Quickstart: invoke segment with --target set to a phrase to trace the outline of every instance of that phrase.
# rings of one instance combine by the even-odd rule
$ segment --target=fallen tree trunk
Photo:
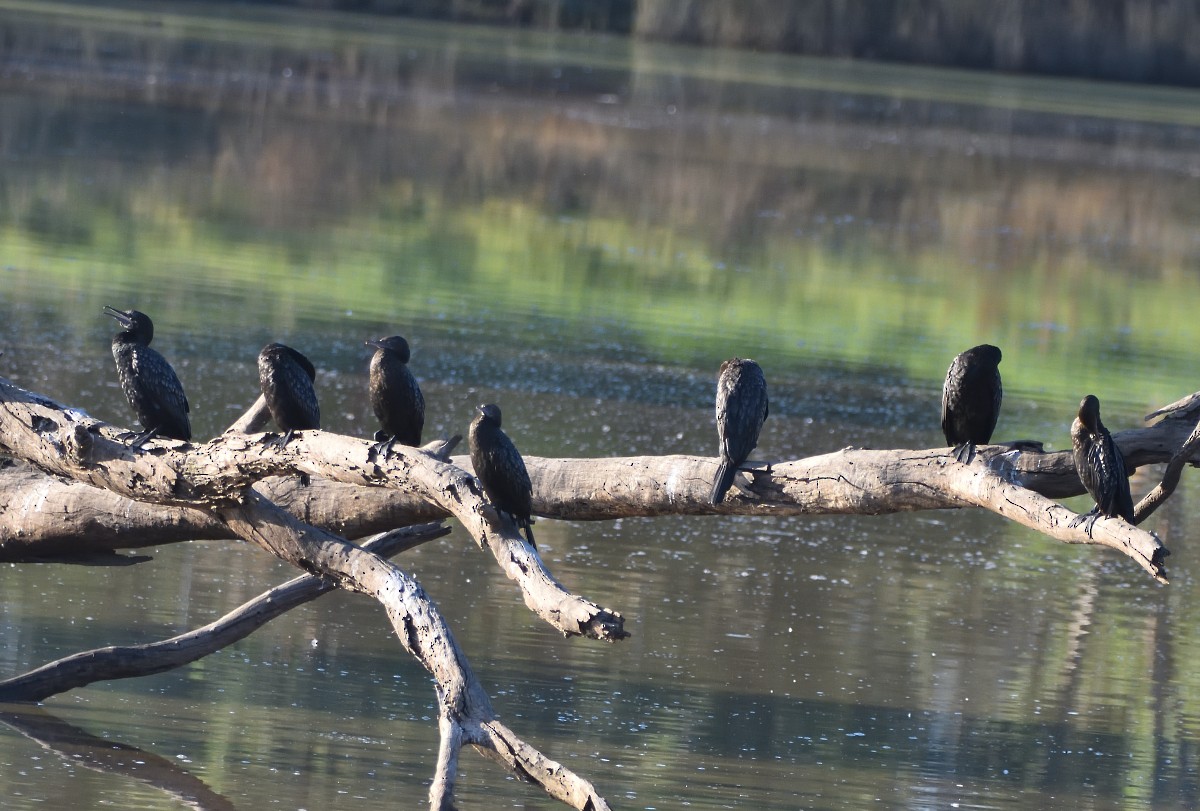
[[[673,514],[757,514],[761,515],[868,514],[974,506],[988,509],[1064,542],[1104,544],[1127,555],[1163,583],[1165,550],[1156,537],[1121,522],[1099,521],[1092,533],[1065,525],[1075,516],[1047,499],[1084,493],[1069,451],[1042,453],[999,445],[980,447],[975,465],[959,466],[942,448],[922,450],[847,449],[759,470],[719,506],[710,505],[707,498],[716,461],[712,458],[683,456],[582,459],[525,458],[534,486],[534,513],[546,517],[581,520]],[[192,509],[138,502],[81,483],[53,479],[19,465],[0,471],[8,508],[0,517],[0,559],[34,559],[76,550],[109,550],[174,539],[223,537],[224,524]],[[392,460],[381,467],[367,458],[364,441],[322,433],[320,441],[299,445],[287,464],[316,478],[266,477],[257,485],[267,498],[309,523],[352,537],[382,529],[456,514],[455,502],[445,494],[467,486],[465,478],[426,490],[413,486],[403,461]],[[1157,425],[1115,433],[1131,471],[1141,465],[1169,461],[1184,446],[1187,453],[1176,460],[1176,470],[1200,451],[1186,444],[1200,410],[1200,399],[1169,411]],[[495,543],[481,526],[476,533],[515,579],[526,572],[513,540]],[[227,434],[207,444],[205,453],[225,453],[227,465],[252,449],[239,434]],[[16,505],[40,507],[34,519],[24,523],[12,514]],[[469,469],[469,458],[456,456],[443,471]],[[541,573],[532,579],[553,590],[552,578]],[[1139,507],[1139,517],[1154,509],[1150,503]],[[1155,503],[1166,497],[1160,488]]]
[[[609,520],[614,518],[674,514],[765,514],[876,513],[964,506],[890,491],[885,498],[873,498],[864,490],[861,503],[843,500],[840,505],[826,502],[821,494],[799,492],[783,484],[800,462],[775,464],[770,473],[757,472],[752,485],[733,492],[723,504],[713,507],[703,496],[716,463],[713,458],[680,456],[589,459],[555,459],[525,456],[534,486],[534,512],[539,516],[569,520]],[[228,535],[220,523],[192,510],[136,501],[68,479],[50,477],[37,468],[18,460],[0,469],[0,561],[38,560],[88,552],[128,549],[194,539],[222,539]],[[446,518],[451,513],[412,491],[372,488],[319,479],[304,483],[294,477],[265,477],[257,485],[268,498],[306,522],[354,539],[402,526]],[[1051,499],[1084,494],[1070,451],[1014,453],[1009,447],[981,446],[978,456],[1009,481]],[[1152,426],[1114,433],[1130,472],[1145,465],[1169,462],[1186,442],[1200,415],[1199,395]],[[928,454],[926,464],[940,464],[938,448],[925,451],[858,450],[858,464],[900,472],[891,461],[894,454]],[[1200,462],[1200,448],[1190,447],[1181,462]],[[451,463],[469,472],[469,456],[454,456]],[[834,454],[814,458],[834,460]]]

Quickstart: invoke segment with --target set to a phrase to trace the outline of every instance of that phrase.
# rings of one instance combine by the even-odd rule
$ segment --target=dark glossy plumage
[[[369,388],[371,405],[381,425],[384,439],[411,446],[420,446],[425,414],[425,403],[420,387],[408,367],[410,351],[407,341],[400,335],[364,342],[376,348],[370,364]]]
[[[761,429],[768,415],[768,400],[765,377],[761,368],[755,361],[736,357],[722,362],[717,382],[716,411],[720,463],[710,496],[710,502],[715,505],[720,503],[731,486],[738,470],[756,447]]]
[[[135,448],[156,435],[187,441],[191,439],[189,407],[183,388],[173,368],[158,352],[149,346],[154,334],[153,323],[148,316],[137,310],[121,311],[106,305],[103,312],[117,320],[122,329],[112,338],[112,350],[122,390],[145,430],[132,444]]]
[[[1100,419],[1099,400],[1093,395],[1088,395],[1081,402],[1077,416],[1071,427],[1071,434],[1074,460],[1080,480],[1096,502],[1097,507],[1073,523],[1076,524],[1090,517],[1094,522],[1095,516],[1120,517],[1130,523],[1134,522],[1134,508],[1123,456]]]
[[[477,406],[477,413],[470,426],[469,439],[472,465],[490,501],[497,510],[512,515],[530,543],[534,542],[531,526],[531,482],[522,457],[514,445],[501,428],[501,410],[495,403]]]
[[[315,379],[315,367],[304,355],[290,347],[277,343],[270,343],[260,351],[257,362],[261,389],[272,417],[280,429],[285,432],[282,442],[286,444],[294,431],[320,428],[320,411],[313,383]]]
[[[941,425],[947,443],[955,447],[954,453],[960,462],[967,463],[974,456],[974,445],[989,443],[998,420],[1003,392],[998,366],[1002,357],[1000,349],[987,343],[964,351],[955,357],[948,370],[944,385],[942,399]]]

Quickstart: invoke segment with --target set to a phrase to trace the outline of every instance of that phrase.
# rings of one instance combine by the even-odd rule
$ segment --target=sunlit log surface
[[[485,499],[475,477],[418,449],[398,447],[384,459],[373,454],[371,442],[320,431],[303,431],[281,449],[268,440],[274,435],[226,433],[202,445],[163,440],[136,453],[115,439],[120,431],[0,379],[0,448],[51,474],[105,490],[129,500],[187,510],[194,520],[206,523],[215,518],[225,527],[223,537],[230,537],[229,522],[251,498],[269,502],[273,508],[311,527],[307,513],[285,511],[266,493],[247,489],[262,478],[290,474],[305,483],[312,476],[365,488],[415,494],[441,511],[440,516],[453,515],[519,587],[528,608],[562,633],[611,640],[625,637],[621,615],[568,592],[550,573],[534,547],[527,543],[511,522],[502,521]],[[289,560],[303,569],[309,561]],[[248,537],[263,546],[266,537]],[[264,547],[278,555],[281,550]]]
[[[723,505],[709,505],[706,496],[716,464],[712,458],[685,456],[578,459],[525,458],[534,484],[534,510],[540,516],[580,521],[672,514],[731,514],[798,515],[840,513],[871,514],[974,506],[989,509],[1064,542],[1105,544],[1129,556],[1160,581],[1165,550],[1153,535],[1113,521],[1099,521],[1092,535],[1062,525],[1074,516],[1046,499],[1083,494],[1070,451],[1042,452],[997,445],[980,447],[976,463],[958,466],[943,449],[911,450],[846,449],[821,456],[775,464],[746,474]],[[194,510],[140,503],[75,482],[49,478],[27,467],[16,465],[0,471],[0,533],[0,558],[22,560],[86,551],[102,551],[197,537],[222,538],[222,526]],[[447,492],[466,486],[470,476],[439,491],[423,491],[409,481],[405,451],[386,461],[366,459],[367,442],[322,433],[320,441],[302,438],[290,463],[313,478],[267,477],[260,486],[266,496],[307,522],[350,537],[456,514]],[[1131,470],[1143,465],[1170,461],[1186,442],[1196,423],[1200,398],[1185,399],[1162,410],[1164,418],[1153,426],[1114,433]],[[521,577],[524,570],[516,543],[499,541],[467,510],[464,514],[511,576]],[[251,453],[252,445],[220,445],[242,441],[230,434],[207,444],[208,453]],[[1165,495],[1160,485],[1154,499],[1138,506],[1139,522]],[[1175,473],[1197,454],[1194,444],[1178,462]],[[453,457],[453,468],[470,470],[468,457]],[[255,428],[254,407],[241,422]],[[554,591],[549,574],[534,579]]]

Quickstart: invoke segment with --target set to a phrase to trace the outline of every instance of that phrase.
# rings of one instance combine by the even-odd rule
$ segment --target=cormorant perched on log
[[[756,446],[764,422],[768,415],[768,401],[765,378],[762,369],[755,361],[734,357],[721,364],[717,385],[716,410],[720,463],[710,496],[710,503],[715,505],[720,503],[731,486],[739,469]]]
[[[137,448],[156,435],[187,441],[191,439],[189,406],[181,384],[171,365],[155,350],[150,347],[154,332],[153,323],[148,316],[137,310],[121,311],[106,305],[103,312],[117,320],[122,329],[113,337],[111,346],[122,390],[145,430],[134,438],[129,446]]]
[[[1081,402],[1077,416],[1071,425],[1071,433],[1074,461],[1080,480],[1096,502],[1096,506],[1087,513],[1073,520],[1070,525],[1075,526],[1086,521],[1089,537],[1097,516],[1118,517],[1134,524],[1134,508],[1123,456],[1100,418],[1098,398],[1089,394]]]
[[[364,344],[377,348],[371,360],[369,385],[371,406],[383,429],[375,437],[381,448],[395,442],[419,448],[424,421],[425,403],[419,385],[409,369],[410,349],[406,340],[399,335],[368,341]]]
[[[998,419],[1003,394],[1000,374],[998,368],[1002,355],[1000,349],[988,343],[968,349],[956,356],[949,367],[943,388],[941,426],[947,442],[954,447],[954,455],[959,462],[966,464],[973,458],[976,444],[986,444],[990,441]]]
[[[313,383],[315,379],[316,369],[306,356],[292,348],[278,343],[267,344],[260,352],[257,361],[261,389],[272,417],[284,434],[277,442],[280,448],[289,441],[295,431],[320,428],[320,411]]]
[[[477,406],[477,413],[470,426],[469,433],[470,454],[473,468],[493,506],[500,512],[510,514],[524,532],[528,542],[534,543],[531,525],[531,481],[522,457],[512,442],[501,428],[501,411],[498,405],[489,403]]]

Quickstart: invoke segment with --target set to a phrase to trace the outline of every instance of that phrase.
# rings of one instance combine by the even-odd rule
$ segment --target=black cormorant
[[[964,464],[970,462],[975,452],[975,445],[989,443],[998,419],[1003,393],[998,365],[1002,356],[1000,349],[988,343],[968,349],[956,356],[949,367],[943,388],[941,425],[947,443],[953,446],[956,459]]]
[[[424,420],[425,404],[420,387],[408,367],[410,349],[406,340],[399,335],[364,342],[376,348],[371,361],[369,385],[371,406],[382,427],[381,435],[377,433],[376,438],[382,445],[398,442],[404,445],[420,447]]]
[[[475,473],[493,506],[500,512],[510,514],[523,530],[528,541],[534,543],[531,525],[531,481],[521,455],[501,427],[501,410],[497,404],[484,404],[477,407],[477,413],[470,426],[469,433],[470,454]]]
[[[1086,521],[1089,536],[1097,516],[1119,517],[1130,523],[1134,524],[1134,508],[1123,456],[1100,418],[1098,398],[1089,394],[1081,402],[1077,416],[1071,427],[1071,433],[1074,461],[1080,480],[1096,502],[1096,506],[1087,513],[1073,520],[1070,525],[1075,526]]]
[[[284,434],[278,442],[280,448],[291,439],[294,431],[320,428],[320,411],[313,383],[315,379],[315,368],[308,358],[290,347],[277,343],[267,344],[260,352],[257,361],[261,389],[272,417]]]
[[[717,385],[716,410],[720,463],[710,496],[710,504],[719,504],[731,486],[738,470],[756,446],[764,422],[768,415],[768,401],[765,378],[762,369],[755,361],[734,357],[721,364]]]
[[[121,311],[105,305],[104,312],[118,321],[122,329],[113,337],[111,346],[122,390],[145,430],[130,443],[134,449],[156,435],[187,441],[191,439],[189,406],[181,384],[171,365],[155,350],[150,347],[154,330],[151,318],[137,310]]]

